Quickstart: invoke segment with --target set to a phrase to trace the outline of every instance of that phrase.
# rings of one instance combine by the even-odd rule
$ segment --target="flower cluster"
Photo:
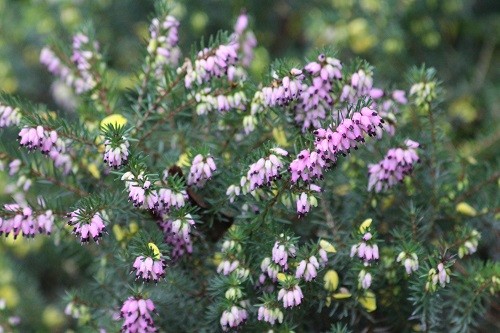
[[[379,259],[379,253],[378,244],[374,243],[372,238],[373,236],[369,231],[363,234],[361,242],[352,246],[350,256],[353,257],[356,255],[364,262],[365,266],[370,264],[373,261]]]
[[[439,263],[436,270],[435,268],[431,268],[428,273],[427,281],[425,286],[425,290],[428,291],[433,292],[437,290],[437,286],[438,282],[441,287],[445,287],[446,284],[450,282],[450,273],[451,275],[450,269],[445,267],[443,263]]]
[[[284,164],[282,157],[288,155],[287,151],[278,147],[270,149],[270,155],[264,158],[261,158],[256,162],[250,165],[249,169],[246,176],[242,176],[239,185],[235,185],[233,184],[228,187],[226,194],[229,198],[230,202],[234,202],[235,198],[241,194],[246,194],[256,190],[257,189],[264,186],[270,186],[273,180],[281,178],[280,172],[283,168]]]
[[[369,289],[372,283],[372,274],[364,269],[362,270],[361,270],[358,276],[358,288],[367,289]]]
[[[238,58],[237,52],[240,45],[236,41],[232,40],[227,44],[223,44],[213,49],[206,48],[198,52],[194,65],[188,58],[182,68],[185,68],[186,74],[184,79],[186,88],[191,88],[194,82],[199,85],[212,79],[210,78],[227,76],[230,71],[234,71],[234,66],[237,62]]]
[[[311,207],[316,207],[318,204],[317,198],[312,194],[310,193],[303,192],[297,197],[296,206],[297,213],[299,217],[299,218],[304,216],[309,212]],[[312,191],[317,192],[321,192],[321,188],[318,186],[314,184],[309,184],[309,190]]]
[[[48,210],[42,213],[36,213],[28,205],[10,204],[5,204],[3,208],[8,214],[9,217],[0,217],[0,235],[5,234],[6,237],[12,234],[15,240],[20,233],[23,236],[29,238],[33,238],[37,233],[50,235],[54,221],[54,217],[51,210]]]
[[[109,167],[116,169],[127,163],[129,154],[129,144],[128,140],[123,136],[121,142],[114,142],[114,140],[106,139],[104,143],[105,148],[104,155],[103,159],[105,163],[107,163]]]
[[[0,128],[8,127],[14,125],[18,125],[20,122],[21,118],[21,114],[18,108],[14,108],[10,106],[4,105],[0,103]]]
[[[248,16],[246,13],[242,13],[238,18],[235,24],[234,29],[234,33],[235,37],[239,40],[240,50],[242,54],[241,64],[245,67],[249,67],[253,58],[253,49],[257,46],[257,41],[254,33],[248,29]]]
[[[294,107],[295,114],[295,120],[302,125],[302,130],[305,131],[310,127],[317,128],[321,127],[320,120],[325,119],[327,111],[331,109],[334,103],[334,99],[332,96],[332,92],[334,81],[342,78],[341,70],[342,66],[339,60],[334,58],[325,56],[324,54],[320,54],[316,62],[311,62],[304,67],[304,71],[310,75],[311,84],[304,86],[300,94],[298,101]]]
[[[211,179],[213,173],[216,169],[215,163],[213,159],[210,155],[204,156],[201,154],[197,154],[194,158],[191,164],[191,166],[187,181],[187,185],[193,185],[201,187],[205,184],[207,180]]]
[[[357,149],[359,143],[365,142],[365,135],[374,136],[376,133],[376,128],[381,127],[384,120],[379,116],[377,112],[367,107],[363,107],[360,112],[354,112],[351,118],[347,118],[341,121],[335,130],[320,128],[314,131],[315,139],[315,151],[305,150],[300,152],[290,165],[291,179],[294,183],[300,180],[308,182],[323,175],[323,170],[336,161],[338,154],[346,155],[350,152],[351,148]]]
[[[272,259],[274,263],[278,264],[286,270],[288,267],[288,257],[296,257],[296,248],[294,240],[290,236],[286,236],[283,234],[280,235],[280,240],[275,242],[272,251]]]
[[[97,43],[92,43],[87,35],[79,33],[73,37],[73,52],[71,56],[71,60],[77,67],[78,72],[76,73],[71,70],[50,48],[45,47],[41,50],[40,57],[40,62],[54,75],[59,77],[66,85],[74,88],[77,94],[81,94],[91,90],[95,87],[97,83],[91,71],[94,60],[101,58],[97,50],[98,46]]]
[[[58,138],[58,134],[54,131],[50,131],[45,130],[42,126],[37,126],[36,128],[32,127],[25,127],[21,129],[18,135],[18,138],[21,146],[28,148],[30,151],[38,149],[39,147],[42,153],[47,154],[54,148]]]
[[[396,259],[397,262],[402,262],[402,263],[405,268],[407,274],[409,275],[412,273],[417,271],[419,267],[419,263],[417,254],[415,253],[409,253],[402,251],[404,252],[399,253],[398,257]]]
[[[163,278],[165,275],[166,261],[159,256],[157,257],[141,256],[136,257],[133,266],[133,270],[136,271],[136,279],[141,278],[143,281],[148,282],[153,281],[157,283],[159,279]]]
[[[297,306],[301,304],[302,300],[304,297],[301,289],[299,285],[295,284],[289,288],[282,288],[278,293],[278,301],[282,300],[283,301],[283,305],[285,308]]]
[[[366,71],[360,68],[356,73],[352,74],[351,79],[349,84],[344,85],[340,98],[340,101],[349,103],[354,105],[362,97],[380,98],[382,93],[380,89],[373,89],[373,80],[371,71]]]
[[[265,283],[266,278],[265,273],[273,282],[277,281],[277,277],[279,272],[280,272],[280,266],[272,261],[270,257],[265,257],[261,263],[261,269],[262,273],[259,277],[259,282],[261,285]]]
[[[185,253],[192,253],[191,229],[195,224],[195,222],[190,214],[186,214],[182,217],[172,218],[165,214],[164,214],[158,224],[164,235],[164,241],[172,247],[171,259],[177,259]]]
[[[278,323],[282,323],[284,318],[283,313],[278,307],[269,307],[265,305],[263,305],[259,307],[258,312],[258,320],[260,321],[264,321],[269,323],[273,326],[277,320]]]
[[[210,94],[211,89],[208,87],[199,91],[195,95],[195,99],[197,103],[196,110],[197,114],[202,115],[207,113],[213,110],[217,110],[220,112],[226,112],[232,109],[241,110],[245,110],[247,101],[246,94],[242,91],[238,91],[231,95],[225,95],[221,94],[215,95]]]
[[[246,177],[246,181],[249,185],[249,190],[252,191],[259,187],[270,186],[272,181],[280,178],[280,171],[283,167],[283,163],[280,157],[272,153],[270,155],[264,158],[260,158],[256,163],[251,164]]]
[[[152,58],[157,75],[161,74],[164,66],[177,66],[181,55],[181,52],[178,46],[179,37],[178,36],[178,28],[180,24],[178,20],[172,16],[168,15],[162,19],[154,18],[152,21],[149,29],[150,33],[150,38],[147,50]]]
[[[220,319],[220,324],[223,330],[223,331],[227,331],[231,329],[231,328],[235,328],[239,326],[243,323],[248,319],[248,313],[246,309],[237,305],[233,305],[231,308],[224,311]]]
[[[21,129],[18,135],[18,139],[21,146],[28,148],[30,151],[40,148],[40,151],[54,161],[54,166],[63,169],[63,173],[67,175],[70,171],[72,166],[72,161],[70,155],[66,153],[66,144],[62,139],[58,137],[57,132],[45,130],[42,126],[35,127],[25,127]]]
[[[286,76],[279,80],[276,76],[272,86],[262,88],[262,97],[264,105],[269,107],[280,106],[284,106],[297,99],[306,87],[303,83],[304,77],[302,70],[293,67],[290,71],[290,76]]]
[[[217,273],[225,275],[228,275],[232,272],[238,269],[241,274],[237,274],[244,276],[248,273],[241,271],[246,269],[241,267],[239,258],[240,258],[242,250],[242,246],[240,242],[237,237],[231,235],[238,233],[237,228],[231,228],[229,234],[229,239],[227,239],[223,242],[221,252],[221,260],[217,268]]]
[[[74,227],[72,233],[79,237],[82,244],[84,243],[88,243],[91,237],[97,244],[104,232],[107,232],[104,222],[103,213],[98,212],[89,214],[87,212],[77,209],[76,210],[68,214],[69,219],[68,224]]]
[[[129,297],[122,306],[120,312],[120,316],[125,320],[121,328],[121,332],[126,333],[148,333],[157,331],[150,313],[155,311],[154,303],[149,299],[144,299],[136,297]]]
[[[150,186],[152,186],[151,182],[145,174],[141,171],[136,177],[132,172],[128,171],[122,175],[121,180],[125,180],[125,186],[129,193],[128,197],[135,207],[140,208],[144,207],[151,210],[156,210],[158,206],[158,193]]]
[[[73,52],[70,60],[75,64],[79,73],[79,80],[74,82],[75,91],[78,95],[91,90],[96,86],[97,83],[93,73],[91,72],[94,61],[100,57],[98,50],[98,46],[97,42],[92,42],[88,36],[82,33],[77,33],[73,38],[72,48]]]
[[[463,258],[466,255],[470,255],[476,252],[479,242],[481,235],[478,231],[474,229],[470,233],[464,243],[459,246],[458,253],[459,258]]]
[[[375,189],[376,192],[384,191],[390,188],[399,182],[401,182],[405,176],[410,174],[413,170],[415,163],[419,162],[419,157],[416,150],[419,146],[419,143],[408,139],[405,142],[407,149],[397,148],[393,148],[388,151],[383,160],[376,164],[369,164],[369,177],[368,190]]]

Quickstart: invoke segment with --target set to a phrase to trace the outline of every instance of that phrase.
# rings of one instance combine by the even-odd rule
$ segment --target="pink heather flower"
[[[371,90],[373,85],[373,81],[371,73],[367,73],[361,69],[354,73],[351,77],[351,84],[343,86],[342,92],[340,97],[340,101],[344,101],[354,105],[360,97],[368,96]]]
[[[92,71],[92,62],[96,61],[100,56],[98,52],[98,44],[95,42],[91,44],[89,37],[81,33],[77,33],[73,38],[73,45],[72,43],[73,52],[70,60],[76,65],[79,72],[79,78],[74,83],[75,91],[77,94],[81,94],[91,90],[97,85],[96,79],[94,77]]]
[[[394,92],[393,90],[392,96],[393,100],[400,104],[407,104],[408,100],[407,100],[405,91],[401,90],[395,90]]]
[[[166,66],[177,67],[181,53],[180,49],[178,46],[178,28],[180,24],[178,20],[174,17],[169,15],[162,19],[154,18],[152,21],[149,29],[150,33],[150,40],[147,49],[153,60],[157,76],[163,72],[163,67]]]
[[[178,209],[185,206],[187,199],[188,201],[188,196],[186,191],[182,189],[179,193],[169,188],[162,188],[158,190],[158,200],[160,204],[159,210],[164,213],[168,213],[172,209]]]
[[[217,273],[222,273],[222,274],[227,276],[228,275],[239,267],[239,261],[237,260],[230,261],[228,260],[224,260],[218,265],[217,269]]]
[[[104,141],[105,149],[103,160],[108,166],[116,169],[123,165],[127,164],[129,153],[128,149],[129,147],[129,143],[124,136],[123,141],[118,144],[113,144],[111,140],[108,139]]]
[[[88,243],[91,237],[97,244],[103,233],[103,232],[107,232],[101,213],[97,212],[90,219],[83,217],[79,208],[69,214],[70,219],[68,224],[74,227],[72,233],[76,235],[80,238],[81,243]]]
[[[249,67],[253,58],[253,51],[257,44],[256,38],[253,32],[247,29],[248,27],[248,17],[246,13],[242,13],[238,18],[235,24],[234,28],[235,32],[231,37],[239,42],[239,52],[240,50],[242,55],[241,64],[245,67]]]
[[[295,257],[296,253],[296,248],[294,244],[290,242],[290,237],[288,237],[283,241],[276,241],[272,250],[272,260],[277,264],[278,264],[286,269],[288,267],[287,262],[289,256]]]
[[[16,159],[9,163],[9,176],[11,176],[16,175],[19,170],[21,165],[21,161],[20,159]]]
[[[247,179],[249,183],[249,190],[252,191],[259,187],[270,186],[272,181],[280,178],[281,176],[279,172],[283,167],[283,163],[280,158],[273,154],[271,154],[265,158],[260,158],[257,162],[252,164],[249,169],[247,173]]]
[[[437,276],[439,283],[441,287],[445,287],[446,284],[450,282],[450,277],[448,273],[443,264],[444,263],[439,263],[437,267],[438,271],[438,275]]]
[[[165,272],[166,264],[164,259],[160,258],[159,259],[155,258],[140,256],[135,259],[133,266],[133,271],[136,271],[136,279],[140,278],[149,283],[152,279],[156,284],[159,280],[165,276]]]
[[[267,257],[265,258],[264,258],[261,264],[261,270],[262,272],[267,274],[272,281],[277,281],[277,275],[280,271],[280,266],[279,266],[271,261],[271,258]]]
[[[124,319],[124,322],[121,329],[121,332],[126,333],[144,333],[157,332],[157,331],[150,313],[155,311],[154,303],[149,299],[143,299],[136,297],[129,297],[124,303],[120,311],[120,317]]]
[[[372,274],[364,270],[361,270],[358,276],[358,288],[360,288],[365,289],[365,290],[370,288],[372,281]]]
[[[342,78],[341,70],[342,66],[339,60],[320,54],[317,62],[311,62],[304,67],[304,72],[309,74],[311,78],[311,86],[305,85],[296,104],[294,106],[294,110],[296,114],[295,119],[298,123],[302,124],[302,131],[305,132],[309,127],[317,128],[321,127],[320,120],[325,119],[327,113],[332,107],[334,103],[334,99],[332,95],[332,91],[334,82]]]
[[[281,289],[278,293],[278,301],[283,300],[283,305],[285,308],[297,306],[301,304],[303,297],[304,297],[301,289],[299,285],[296,285],[289,289]]]
[[[294,184],[300,180],[305,182],[309,182],[314,179],[323,177],[323,169],[327,167],[327,161],[319,154],[315,151],[311,151],[306,149],[301,151],[297,156],[297,158],[290,163],[289,171],[291,172],[291,180]]]
[[[75,82],[79,80],[65,64],[63,64],[60,58],[56,56],[54,52],[48,47],[44,47],[41,51],[40,56],[40,63],[46,66],[49,72],[56,76],[60,77],[63,82],[68,86],[73,87]]]
[[[263,101],[266,106],[270,107],[287,105],[291,102],[299,98],[300,94],[306,87],[302,82],[304,78],[301,70],[294,68],[290,72],[291,77],[286,76],[280,80],[274,81],[273,86],[269,87],[264,87],[262,90]]]
[[[195,225],[195,222],[190,214],[186,214],[185,216],[172,221],[171,224],[171,232],[176,235],[182,236],[183,239],[190,239],[191,226]]]
[[[305,281],[311,281],[316,278],[317,274],[317,269],[319,269],[320,265],[316,257],[315,256],[311,256],[310,258],[306,260],[302,260],[297,267],[296,273],[295,276],[297,278],[301,278],[303,277]]]
[[[247,310],[238,306],[234,305],[229,309],[224,311],[221,317],[220,322],[223,331],[228,331],[229,329],[238,327],[248,319],[248,314]]]
[[[368,232],[363,235],[361,242],[352,246],[350,256],[353,257],[356,255],[362,260],[363,260],[366,265],[370,264],[373,261],[379,259],[379,250],[377,244],[368,243],[372,238],[372,234]]]
[[[248,15],[245,13],[243,13],[239,15],[235,24],[234,29],[236,34],[241,35],[247,27],[248,25]]]
[[[0,128],[8,127],[14,125],[18,125],[20,122],[21,118],[21,114],[18,108],[13,108],[13,107],[0,104]]]
[[[377,192],[385,191],[404,179],[403,178],[411,173],[415,164],[420,160],[416,150],[420,146],[417,142],[410,140],[406,140],[405,143],[408,149],[397,148],[393,148],[388,151],[383,160],[376,164],[369,164],[369,178],[368,189],[369,191],[373,189]]]
[[[212,78],[226,76],[228,73],[228,69],[237,62],[238,58],[237,52],[240,44],[234,41],[230,41],[227,45],[222,44],[217,47],[212,49],[206,48],[198,53],[197,58],[193,64],[188,58],[182,68],[184,68],[186,72],[185,79],[185,87],[190,89],[194,82],[198,85],[207,82]]]
[[[158,221],[158,224],[164,235],[164,242],[172,247],[172,250],[170,256],[173,260],[177,260],[185,254],[187,253],[189,254],[193,252],[193,247],[191,237],[185,238],[180,234],[172,232],[172,224],[173,220],[169,219]]]
[[[0,217],[0,235],[5,234],[6,237],[12,233],[15,240],[20,233],[23,236],[29,238],[33,238],[36,233],[42,234],[44,233],[50,235],[54,221],[54,217],[51,210],[48,210],[43,213],[36,214],[29,206],[22,206],[18,204],[4,204],[4,210],[13,214],[4,217]]]
[[[216,166],[212,157],[209,155],[206,157],[200,154],[199,154],[194,157],[190,170],[187,181],[188,185],[194,185],[200,187],[204,186],[207,180],[211,179],[213,173],[216,169]]]
[[[259,307],[258,312],[258,320],[260,321],[264,321],[269,323],[273,326],[277,320],[280,323],[284,322],[283,321],[283,312],[277,307],[271,308],[267,307],[263,305]]]
[[[135,207],[149,209],[155,211],[157,210],[160,204],[159,202],[158,193],[155,189],[151,188],[151,183],[142,171],[137,177],[132,172],[125,172],[121,179],[125,181],[125,186],[129,193],[129,201],[132,201]]]

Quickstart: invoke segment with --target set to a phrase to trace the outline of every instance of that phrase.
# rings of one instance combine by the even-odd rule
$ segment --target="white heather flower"
[[[263,305],[259,307],[258,312],[258,320],[261,321],[265,321],[271,324],[272,325],[274,325],[277,320],[278,323],[282,323],[284,318],[283,313],[278,307],[275,307],[271,308],[264,305]]]
[[[416,253],[411,253],[401,252],[398,256],[396,260],[398,262],[402,262],[403,266],[404,266],[407,274],[409,275],[414,272],[418,270],[419,266],[419,262]]]

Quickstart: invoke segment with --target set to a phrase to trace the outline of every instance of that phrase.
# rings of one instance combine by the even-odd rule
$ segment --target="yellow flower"
[[[343,287],[339,289],[339,293],[336,293],[332,295],[333,298],[338,299],[343,299],[350,298],[352,296],[351,293],[345,288]]]
[[[277,279],[281,282],[282,282],[287,279],[287,275],[283,273],[278,273],[277,275]]]
[[[154,259],[158,259],[157,260],[161,259],[161,253],[157,246],[153,242],[149,242],[151,243],[148,243],[148,247],[152,250],[153,250],[154,255]]]
[[[324,288],[329,291],[334,291],[337,289],[339,282],[339,278],[338,273],[334,270],[328,270],[325,275],[324,278]]]
[[[122,127],[127,123],[127,119],[122,115],[118,114],[113,114],[106,117],[102,120],[100,124],[101,128],[105,128],[107,124],[108,125],[112,124],[115,125],[117,127]]]
[[[274,127],[272,131],[273,137],[278,145],[282,146],[283,147],[287,147],[289,144],[287,140],[286,135],[282,127]]]
[[[376,302],[376,297],[374,293],[370,291],[367,291],[363,296],[358,299],[358,300],[361,305],[367,312],[371,312],[375,311],[377,307]]]
[[[322,249],[329,253],[335,253],[337,252],[335,248],[332,244],[325,240],[320,240],[320,242],[319,244]]]
[[[460,202],[456,207],[456,211],[464,215],[473,217],[477,215],[477,213],[476,209],[469,205],[468,203],[464,202]]]
[[[0,288],[0,299],[4,299],[8,308],[12,308],[16,307],[19,302],[19,295],[17,291],[13,286],[9,285],[5,285]]]
[[[190,166],[191,162],[190,163],[189,155],[186,153],[182,153],[179,157],[178,161],[176,163],[177,166],[180,167]]]
[[[122,229],[120,225],[116,224],[114,224],[112,228],[114,235],[115,235],[115,239],[119,242],[121,242],[125,237],[125,233]]]
[[[361,226],[360,224],[359,230],[361,233],[365,233],[367,229],[371,226],[372,220],[373,219],[369,218],[362,222]]]
[[[100,177],[100,172],[95,163],[90,163],[87,167],[87,168],[89,172],[94,178],[99,179]]]

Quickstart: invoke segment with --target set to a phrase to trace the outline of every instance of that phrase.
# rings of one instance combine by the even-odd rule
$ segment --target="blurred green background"
[[[500,1],[496,0],[331,0],[289,1],[195,0],[172,4],[172,13],[181,20],[180,41],[184,54],[203,37],[216,33],[220,29],[231,30],[236,17],[242,9],[247,9],[259,44],[251,71],[257,79],[268,73],[269,66],[275,58],[288,57],[301,62],[315,48],[335,49],[340,60],[358,57],[368,60],[375,68],[375,82],[393,82],[394,88],[407,87],[405,74],[410,67],[424,63],[436,68],[445,89],[445,102],[442,107],[449,120],[445,129],[462,156],[498,163],[500,134],[500,55],[498,45],[500,34]],[[71,1],[67,0],[0,0],[0,90],[49,105],[53,109],[60,108],[53,97],[53,79],[39,63],[39,52],[52,38],[70,43],[72,34],[85,24],[93,22],[101,45],[117,85],[124,90],[132,87],[144,52],[144,41],[148,35],[149,19],[153,17],[154,1],[120,0]],[[77,286],[92,276],[87,270],[91,258],[85,250],[54,247],[53,239],[41,237],[31,241],[0,242],[0,299],[6,299],[6,309],[0,311],[0,322],[11,315],[21,316],[21,332],[34,330],[56,332],[76,327],[62,312],[65,305],[61,299],[65,289]],[[5,179],[0,179],[0,185],[5,185]]]

